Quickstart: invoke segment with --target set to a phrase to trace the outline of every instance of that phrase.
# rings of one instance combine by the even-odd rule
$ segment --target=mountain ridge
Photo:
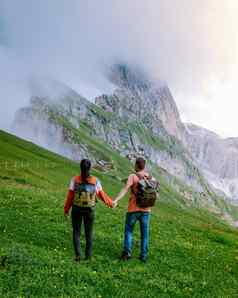
[[[134,75],[133,70],[123,67],[115,66],[108,79],[115,85],[115,91],[111,94],[106,94],[96,97],[95,104],[89,101],[75,92],[70,91],[57,101],[51,101],[50,97],[43,98],[33,97],[29,106],[25,109],[19,110],[16,114],[14,125],[15,132],[23,137],[29,137],[35,142],[68,157],[78,160],[84,156],[89,157],[97,163],[89,142],[84,143],[83,138],[90,136],[90,142],[97,138],[124,156],[131,158],[136,155],[141,155],[150,160],[154,166],[158,165],[171,175],[180,180],[199,194],[198,200],[205,201],[210,205],[214,205],[211,193],[215,192],[220,196],[230,195],[223,185],[212,184],[215,178],[208,173],[197,160],[195,152],[191,146],[191,142],[196,145],[197,137],[188,133],[186,126],[181,120],[176,103],[168,87],[165,83],[141,79],[141,75]],[[101,154],[106,161],[106,155]]]

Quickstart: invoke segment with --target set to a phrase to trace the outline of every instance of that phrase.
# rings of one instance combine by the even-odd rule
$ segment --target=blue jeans
[[[141,241],[141,249],[140,256],[141,258],[145,258],[147,257],[148,249],[149,233],[149,229],[150,213],[148,212],[128,212],[126,215],[125,231],[124,246],[124,252],[131,254],[132,249],[133,235],[133,230],[136,222],[139,221],[140,225]]]

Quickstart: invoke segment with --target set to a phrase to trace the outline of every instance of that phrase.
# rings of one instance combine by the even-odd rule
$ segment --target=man
[[[150,208],[142,208],[137,205],[136,198],[136,191],[138,183],[143,178],[147,179],[151,179],[150,175],[145,171],[145,167],[146,161],[141,157],[136,159],[135,166],[135,174],[129,175],[128,180],[126,185],[120,192],[117,196],[114,201],[115,206],[117,205],[118,201],[122,199],[127,193],[130,189],[131,191],[128,206],[128,211],[126,215],[125,230],[124,243],[124,247],[121,258],[123,260],[129,260],[131,257],[133,237],[133,228],[138,220],[140,225],[141,241],[141,250],[139,259],[143,262],[146,262],[148,251],[149,232],[150,212]]]

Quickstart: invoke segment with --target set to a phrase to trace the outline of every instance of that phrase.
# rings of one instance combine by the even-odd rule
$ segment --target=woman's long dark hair
[[[86,159],[82,159],[80,164],[81,174],[81,181],[83,182],[87,182],[87,179],[90,175],[91,164],[90,160]]]

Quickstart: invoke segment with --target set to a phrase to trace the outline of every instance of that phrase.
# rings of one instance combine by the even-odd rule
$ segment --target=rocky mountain
[[[116,113],[125,120],[132,121],[132,120],[141,122],[154,133],[157,135],[169,134],[181,140],[183,135],[184,127],[181,121],[177,106],[169,89],[168,86],[160,81],[156,81],[147,77],[145,73],[137,69],[130,68],[125,65],[118,64],[113,66],[109,74],[109,80],[115,85],[116,89],[113,95],[106,95],[96,98],[96,103],[107,111]],[[163,131],[164,128],[166,132]]]
[[[225,139],[220,137],[216,134],[205,129],[192,124],[185,124],[186,129],[184,135],[184,143],[187,148],[193,157],[197,165],[201,170],[206,178],[217,190],[221,190],[230,198],[238,201],[238,138],[229,138]]]
[[[50,148],[59,153],[78,160],[88,152],[82,144],[74,144],[72,136],[62,123],[62,118],[75,129],[82,129],[91,135],[105,142],[125,156],[132,156],[138,154],[143,155],[154,163],[159,165],[178,178],[184,180],[198,191],[202,191],[202,187],[197,169],[193,167],[192,160],[188,153],[184,151],[181,143],[173,135],[181,134],[183,127],[175,102],[167,86],[157,85],[141,81],[136,77],[137,73],[119,66],[109,78],[113,83],[118,82],[115,91],[112,95],[103,95],[95,99],[95,104],[82,97],[66,86],[62,87],[50,88],[47,81],[47,88],[43,85],[41,90],[56,89],[64,90],[55,98],[43,96],[32,96],[29,107],[20,109],[16,114],[14,125],[15,132],[22,137],[30,139],[45,147]],[[40,85],[35,90],[39,93]],[[57,84],[52,81],[52,85]],[[40,93],[46,95],[42,91]]]
[[[207,205],[211,209],[217,209],[217,198],[214,192],[215,188],[214,179],[210,174],[216,174],[215,165],[212,173],[211,167],[216,160],[205,163],[209,158],[205,150],[206,142],[202,145],[203,140],[198,137],[198,133],[189,125],[182,123],[176,104],[168,87],[165,83],[151,79],[143,72],[135,68],[131,68],[126,65],[118,64],[112,67],[108,75],[108,79],[115,87],[113,94],[105,94],[96,98],[94,103],[87,100],[68,87],[58,82],[35,83],[32,97],[29,106],[21,109],[17,112],[13,126],[15,133],[51,150],[78,161],[83,157],[89,157],[97,164],[113,166],[113,158],[107,154],[112,155],[116,151],[130,159],[137,155],[144,155],[150,162],[149,167],[156,173],[160,173],[167,182],[171,184],[185,197],[190,201],[197,202],[201,205]],[[53,94],[47,90],[61,90],[57,94]],[[201,155],[201,160],[197,158],[198,150]],[[218,151],[218,156],[223,151]],[[227,163],[227,169],[231,169]]]

